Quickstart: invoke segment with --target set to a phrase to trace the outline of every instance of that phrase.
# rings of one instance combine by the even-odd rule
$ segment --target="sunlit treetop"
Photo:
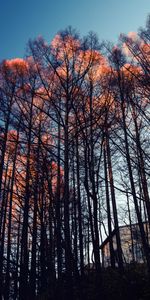
[[[132,64],[126,63],[121,69],[121,70],[126,78],[130,79],[134,79],[137,78],[141,73],[142,75],[142,70],[140,66],[137,66]]]
[[[149,60],[150,50],[150,44],[146,42],[135,32],[129,32],[127,36],[123,35],[121,35],[121,39],[123,40],[123,46],[122,44],[123,53],[129,58],[133,59],[134,62],[138,62],[138,58],[142,57],[144,58]],[[143,56],[144,54],[144,57]]]
[[[103,71],[103,67],[106,67],[107,65],[106,59],[101,54],[101,53],[96,50],[87,50],[85,51],[81,50],[78,56],[76,64],[76,71],[80,73],[81,74],[85,72],[86,72],[89,80],[97,80],[100,76]]]
[[[55,36],[51,43],[51,49],[54,56],[58,58],[57,59],[61,60],[65,60],[67,58],[68,60],[72,58],[77,50],[79,50],[80,46],[80,42],[79,40],[74,38],[70,35],[63,37],[59,34]]]
[[[142,49],[146,55],[147,54],[149,57],[150,55],[150,44],[143,44],[142,47]]]
[[[7,149],[10,151],[8,152],[13,152],[16,146],[17,138],[18,135],[16,130],[12,129],[8,131],[7,136]]]
[[[18,58],[14,58],[16,59],[6,60],[4,62],[4,66],[5,68],[14,72],[25,73],[27,71],[28,67],[28,65],[27,61],[23,60],[25,59]]]
[[[50,97],[50,91],[45,92],[47,91],[42,87],[41,87],[36,90],[35,91],[35,96],[33,100],[33,104],[35,107],[40,109],[43,110],[44,105],[45,101],[48,101]]]

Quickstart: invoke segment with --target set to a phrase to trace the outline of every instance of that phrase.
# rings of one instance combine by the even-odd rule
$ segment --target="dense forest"
[[[67,299],[139,299],[150,299],[150,242],[148,234],[150,223],[150,209],[149,186],[150,162],[149,152],[150,134],[149,127],[150,111],[150,19],[148,16],[145,28],[141,28],[138,33],[121,34],[118,45],[113,45],[107,42],[99,43],[97,36],[92,32],[82,38],[70,27],[56,35],[49,45],[42,37],[28,42],[26,57],[2,61],[0,65],[0,299],[48,299],[52,300]],[[143,263],[139,264],[135,260],[133,247],[131,247],[132,263],[128,264],[124,261],[119,226],[129,224],[132,242],[132,225],[136,222],[138,225],[142,248]],[[101,246],[106,237],[109,237],[110,264],[108,268],[103,268]],[[115,233],[116,245],[115,250],[111,232]]]

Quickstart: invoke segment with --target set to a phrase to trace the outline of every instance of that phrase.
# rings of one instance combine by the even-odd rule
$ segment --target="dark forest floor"
[[[100,300],[150,300],[150,281],[147,273],[144,266],[140,265],[129,265],[125,270],[124,274],[122,276],[117,269],[115,270],[108,268],[102,271],[102,276],[97,276],[94,271],[91,271],[82,277],[83,278],[79,277],[78,280],[72,280],[72,289],[70,284],[70,282],[68,286],[67,282],[63,281],[60,283],[56,282],[56,284],[47,291],[46,291],[40,296],[36,298],[39,300]]]

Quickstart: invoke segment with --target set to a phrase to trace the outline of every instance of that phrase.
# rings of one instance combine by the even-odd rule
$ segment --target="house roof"
[[[102,249],[103,249],[103,248],[110,240],[112,238],[115,236],[115,231],[117,230],[113,229],[110,235],[108,236],[107,237],[102,243],[99,248]],[[123,225],[119,226],[119,230],[123,228],[127,228],[131,226],[131,227],[138,226],[139,226],[139,223],[132,223],[134,224],[129,225],[131,224]],[[143,224],[148,224],[148,222],[143,222]]]

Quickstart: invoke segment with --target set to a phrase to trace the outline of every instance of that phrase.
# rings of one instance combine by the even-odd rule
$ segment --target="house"
[[[124,263],[127,264],[134,262],[143,263],[144,261],[143,247],[142,246],[141,236],[138,223],[134,223],[136,224],[120,226],[119,229],[121,242],[123,259]],[[118,265],[117,260],[118,262],[117,255],[117,248],[115,230],[113,230],[110,237],[109,235],[100,246],[102,258],[102,265],[103,267],[107,267],[111,265],[110,260],[110,240],[112,239],[114,251],[115,262],[116,266]],[[143,224],[148,241],[150,241],[150,232],[149,227],[147,222],[144,222]]]

